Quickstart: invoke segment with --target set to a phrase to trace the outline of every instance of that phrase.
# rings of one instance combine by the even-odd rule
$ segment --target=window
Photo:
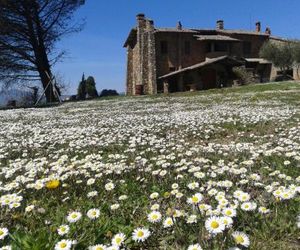
[[[190,55],[191,48],[190,43],[189,41],[185,41],[184,50],[186,55]]]
[[[206,44],[206,51],[207,53],[216,52],[229,52],[229,44],[225,42],[211,42]]]
[[[243,46],[243,50],[244,56],[247,56],[251,55],[252,47],[252,46],[251,42],[244,42]]]
[[[207,43],[206,46],[206,52],[208,53],[213,52],[212,47],[214,46],[213,43]]]
[[[228,51],[228,44],[223,42],[221,43],[215,43],[215,51],[218,52],[224,52]]]
[[[168,54],[168,42],[166,41],[161,41],[161,45],[160,43],[161,47],[161,54]]]

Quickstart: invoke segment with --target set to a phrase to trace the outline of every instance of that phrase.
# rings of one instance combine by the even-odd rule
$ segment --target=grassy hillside
[[[0,212],[0,246],[10,246],[17,250],[62,249],[204,249],[299,249],[300,219],[300,83],[278,83],[205,91],[151,96],[110,98],[84,102],[70,103],[50,108],[6,110],[0,112],[0,199],[2,206]]]

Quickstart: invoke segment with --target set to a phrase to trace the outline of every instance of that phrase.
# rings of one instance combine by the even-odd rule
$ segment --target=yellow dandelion
[[[46,183],[46,188],[49,189],[55,189],[59,187],[60,183],[60,181],[58,180],[51,180]]]

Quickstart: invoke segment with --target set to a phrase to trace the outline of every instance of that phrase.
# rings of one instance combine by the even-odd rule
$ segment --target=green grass
[[[246,233],[250,239],[249,249],[282,249],[293,250],[300,249],[299,232],[297,217],[300,213],[300,198],[298,193],[286,200],[276,198],[267,188],[272,184],[275,191],[280,185],[292,192],[292,185],[299,186],[300,178],[300,152],[300,83],[269,83],[222,89],[151,96],[102,98],[84,102],[67,103],[54,107],[0,112],[0,197],[13,193],[23,196],[20,206],[14,209],[2,205],[0,212],[0,227],[8,227],[10,234],[0,244],[11,244],[14,250],[51,250],[62,238],[78,240],[71,250],[80,250],[96,244],[109,244],[115,234],[122,232],[126,235],[126,249],[141,249],[158,250],[187,249],[189,245],[199,243],[204,250],[226,250],[236,245],[232,237],[233,230]],[[198,207],[187,204],[187,199],[199,191],[203,196],[201,203],[209,204],[216,213],[218,202],[215,196],[209,194],[212,189],[223,192],[231,205],[235,203],[234,192],[239,189],[250,194],[250,201],[270,209],[270,213],[263,215],[257,211],[244,211],[239,203],[236,208],[237,213],[232,227],[211,238],[205,226],[205,222],[209,216],[201,212]],[[146,219],[154,203],[159,203],[163,220],[168,216],[174,216],[175,209],[183,211],[186,215],[176,218],[173,228],[164,228],[161,222],[153,224]],[[149,228],[152,234],[149,239],[142,243],[134,242],[131,236],[134,229],[139,227]],[[40,189],[36,181],[47,182],[49,177],[60,179],[60,186],[51,190],[42,185]],[[80,221],[72,224],[65,218],[70,211],[80,211],[83,215]],[[93,221],[86,216],[87,210],[97,207],[101,212],[100,217]],[[70,232],[64,236],[59,236],[56,229],[63,224],[70,225]],[[186,222],[188,215],[197,215],[197,222],[191,225]],[[179,184],[178,191],[182,193],[182,198],[175,198],[173,183]],[[116,185],[113,190],[107,191],[104,186],[111,181]],[[193,191],[187,186],[197,181],[200,186]],[[98,191],[97,197],[87,197],[90,191]],[[149,197],[154,191],[160,194],[156,200]],[[222,187],[224,181],[233,182],[231,187]],[[35,206],[31,212],[24,212],[30,204]],[[110,206],[119,203],[120,209],[112,210]],[[120,195],[126,195],[128,199],[120,200]],[[89,179],[95,179],[94,183],[88,184]],[[206,175],[197,177],[194,172]]]

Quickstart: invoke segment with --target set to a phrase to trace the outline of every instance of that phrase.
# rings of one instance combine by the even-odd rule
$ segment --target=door
[[[218,87],[216,85],[216,70],[211,68],[207,68],[209,69],[205,69],[202,73],[202,78],[204,89],[209,89]]]

